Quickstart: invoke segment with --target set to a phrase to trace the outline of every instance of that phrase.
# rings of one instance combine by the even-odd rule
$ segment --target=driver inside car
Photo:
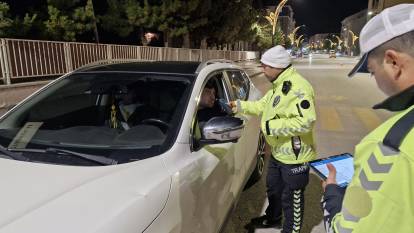
[[[157,118],[158,115],[156,110],[145,103],[145,92],[143,88],[132,87],[128,87],[128,91],[126,93],[118,94],[116,98],[118,103],[111,105],[111,113],[110,124],[111,128],[116,128],[122,130],[128,130],[132,127],[142,122],[143,120],[151,118]]]
[[[219,106],[219,103],[216,98],[217,98],[217,89],[215,84],[214,79],[210,79],[205,86],[203,90],[201,95],[197,113],[197,117],[198,129],[196,129],[201,131],[196,133],[201,135],[197,135],[197,139],[201,136],[202,129],[207,121],[214,117],[221,116],[225,116],[229,115]]]

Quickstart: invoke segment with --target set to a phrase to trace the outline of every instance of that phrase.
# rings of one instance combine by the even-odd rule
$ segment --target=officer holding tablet
[[[414,132],[413,128],[414,124],[414,4],[402,4],[387,9],[370,20],[364,27],[360,36],[360,45],[363,56],[360,61],[348,76],[352,77],[356,72],[369,72],[375,79],[379,88],[390,97],[373,108],[378,109],[386,109],[390,111],[397,111],[396,115],[388,120],[368,135],[356,146],[354,162],[355,172],[352,180],[345,190],[337,185],[335,180],[336,170],[332,164],[327,166],[330,172],[324,185],[325,191],[322,202],[326,231],[340,233],[347,232],[358,233],[391,232],[406,233],[413,232],[414,208]]]

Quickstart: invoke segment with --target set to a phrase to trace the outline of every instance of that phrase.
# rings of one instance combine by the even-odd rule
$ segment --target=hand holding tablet
[[[329,170],[328,169],[327,164],[331,164],[335,167],[336,171],[336,183],[341,187],[345,187],[351,182],[352,178],[354,172],[353,159],[352,155],[348,153],[343,153],[345,154],[336,155],[328,157],[329,158],[320,159],[309,162],[310,167],[312,168],[321,179],[326,180],[329,174]]]

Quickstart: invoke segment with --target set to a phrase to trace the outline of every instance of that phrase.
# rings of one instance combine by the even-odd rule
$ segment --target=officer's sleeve
[[[333,228],[332,225],[333,221],[332,221],[336,214],[340,212],[341,211],[344,194],[345,189],[338,186],[338,185],[334,184],[330,184],[326,186],[324,195],[321,202],[323,211],[324,211],[324,218],[325,228],[328,233],[331,233]]]
[[[269,98],[271,97],[272,93],[272,91],[268,91],[265,96],[263,96],[260,100],[256,101],[245,101],[237,100],[237,112],[252,115],[258,115],[262,114],[263,111]]]
[[[268,135],[277,136],[299,136],[308,133],[313,130],[313,128],[316,118],[316,113],[314,103],[314,99],[313,94],[303,94],[298,97],[294,95],[290,97],[287,101],[288,108],[288,112],[286,117],[281,118],[276,115],[273,119],[266,121],[262,127]],[[281,102],[284,101],[282,96]]]

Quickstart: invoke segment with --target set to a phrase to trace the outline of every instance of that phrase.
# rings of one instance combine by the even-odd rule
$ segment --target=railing
[[[9,85],[14,80],[21,78],[31,78],[61,75],[71,71],[87,64],[103,60],[110,61],[134,60],[167,61],[204,61],[212,59],[243,60],[255,59],[259,55],[255,52],[247,51],[204,50],[196,49],[172,48],[153,47],[122,45],[79,43],[67,42],[45,41],[10,39],[0,39],[0,78],[4,84]]]

